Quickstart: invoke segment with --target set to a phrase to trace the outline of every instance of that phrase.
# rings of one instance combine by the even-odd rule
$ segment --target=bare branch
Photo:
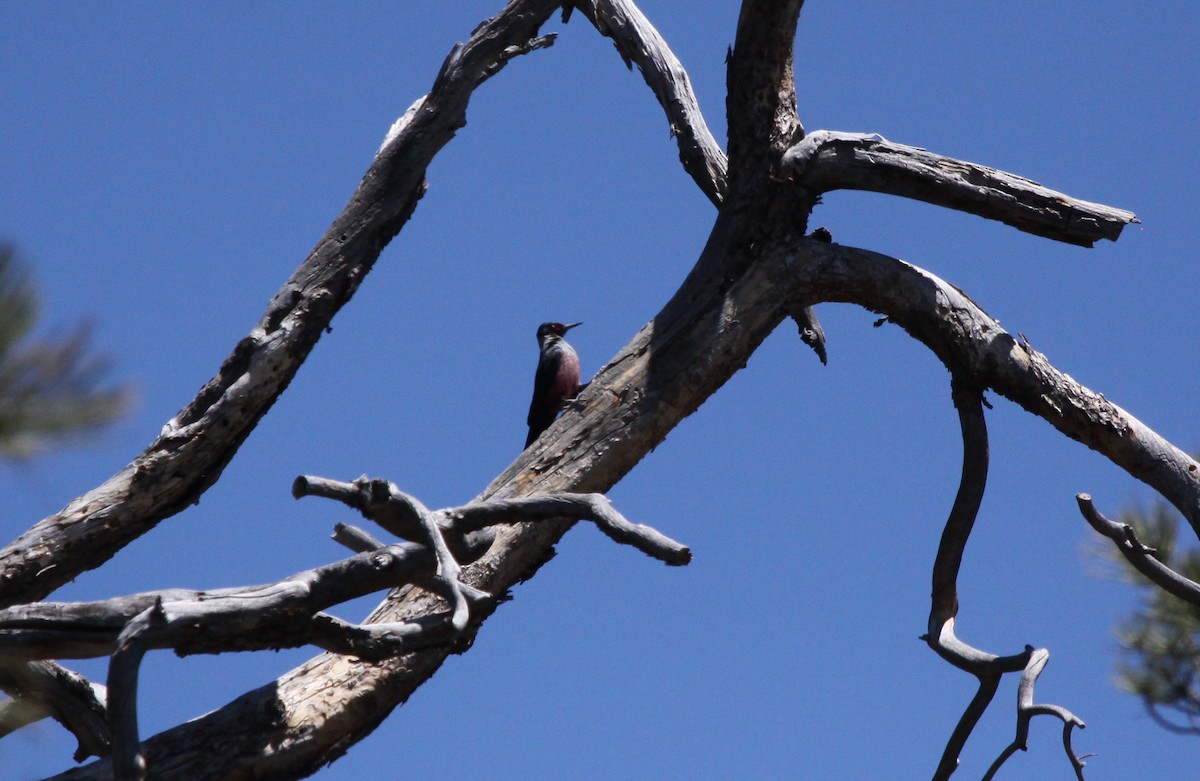
[[[1028,645],[1023,653],[1003,658],[975,648],[957,638],[954,628],[959,607],[957,579],[962,557],[985,492],[989,459],[989,448],[981,391],[963,374],[954,374],[952,381],[952,398],[958,413],[963,443],[963,463],[958,491],[943,530],[933,569],[930,612],[924,640],[939,656],[953,665],[976,676],[979,686],[948,740],[934,775],[935,781],[946,779],[957,769],[962,750],[982,715],[992,700],[1004,673],[1024,668],[1031,649]]]
[[[109,667],[108,685],[109,697],[109,719],[113,734],[113,748],[112,763],[114,775],[120,781],[140,781],[145,777],[146,763],[140,751],[136,704],[138,681],[141,661],[154,639],[165,627],[168,621],[161,600],[156,599],[146,609],[129,621],[119,634]]]
[[[734,45],[727,58],[727,112],[731,177],[747,176],[748,180],[772,175],[785,150],[800,140],[804,132],[797,113],[793,60],[793,51],[797,22],[804,0],[743,0]]]
[[[579,6],[601,34],[610,37],[628,67],[637,64],[645,80],[666,112],[673,136],[677,137],[682,165],[713,203],[719,207],[724,200],[727,188],[727,158],[708,128],[691,87],[688,75],[663,38],[633,3],[626,0],[592,0]],[[823,365],[827,362],[824,331],[812,307],[797,307],[792,314],[802,339],[816,353]],[[788,122],[788,136],[803,130]],[[572,6],[568,3],[564,8],[564,21]]]
[[[179,654],[212,653],[294,647],[312,642],[313,631],[307,622],[317,612],[350,599],[435,576],[436,560],[427,547],[411,543],[388,546],[299,573],[269,584],[202,591],[167,589],[94,602],[72,603],[40,602],[0,609],[0,648],[9,659],[78,658],[111,655],[116,649],[122,631],[139,616],[153,609],[161,621],[150,642],[149,648],[174,648]]]
[[[778,249],[779,260],[793,270],[798,293],[804,302],[827,301],[852,302],[881,313],[931,349],[954,373],[967,373],[980,387],[990,388],[1053,425],[1057,430],[1106,456],[1131,475],[1146,482],[1173,504],[1200,534],[1200,464],[1122,408],[1057,369],[1025,340],[1018,341],[959,289],[924,270],[885,255],[835,244],[804,241]]]
[[[1139,541],[1133,527],[1112,521],[1100,513],[1095,507],[1090,494],[1078,494],[1076,498],[1082,514],[1093,529],[1114,542],[1121,555],[1139,572],[1167,592],[1191,604],[1200,606],[1200,585],[1176,572],[1155,557],[1155,550],[1144,545]]]
[[[955,772],[958,767],[962,750],[978,722],[992,701],[1002,679],[1002,674],[978,675],[979,684],[976,693],[969,703],[947,742],[945,749],[933,776],[933,781],[945,781]]]
[[[147,766],[138,738],[136,707],[138,670],[147,650],[170,647],[180,654],[290,647],[304,643],[374,661],[458,636],[478,606],[492,606],[493,596],[459,580],[461,568],[442,535],[461,538],[498,523],[590,518],[614,541],[632,546],[677,565],[691,560],[688,549],[651,528],[629,522],[600,494],[569,494],[475,503],[434,513],[387,481],[361,478],[349,484],[309,476],[296,479],[293,494],[335,497],[389,527],[417,531],[424,545],[409,544],[376,547],[345,560],[303,572],[269,585],[198,592],[173,589],[90,603],[65,604],[40,602],[0,610],[0,649],[8,660],[66,655],[85,656],[111,654],[109,682],[114,774],[119,778],[143,778]],[[416,584],[447,600],[451,613],[359,626],[322,613],[323,608],[384,588],[395,588],[407,583]],[[354,534],[351,542],[360,547],[373,537]],[[415,523],[396,519],[416,515]],[[479,547],[472,558],[486,551]]]
[[[959,488],[943,531],[933,569],[931,607],[928,631],[933,635],[948,620],[956,617],[959,607],[956,582],[966,544],[980,508],[986,487],[989,459],[988,437],[982,403],[982,392],[973,386],[965,376],[956,374],[952,380],[952,397],[958,413],[963,443],[963,463]]]
[[[921,148],[892,143],[881,136],[816,130],[787,151],[783,159],[784,170],[801,186],[817,193],[840,189],[866,190],[911,198],[1003,222],[1026,232],[1068,243],[1091,247],[1098,239],[1116,240],[1126,224],[1138,222],[1134,213],[1072,198],[1027,179],[977,164],[938,155]]]
[[[465,531],[499,523],[556,519],[592,520],[600,531],[619,544],[629,545],[670,565],[685,565],[691,562],[691,550],[650,527],[630,522],[614,508],[606,496],[596,493],[589,494],[558,493],[549,495],[520,498],[488,500],[442,511],[456,529]]]
[[[71,502],[63,511],[45,519],[0,552],[0,606],[41,598],[86,570],[100,565],[127,543],[194,502],[215,481],[251,431],[289,383],[338,310],[348,301],[383,249],[407,221],[425,189],[424,172],[433,157],[465,123],[466,108],[474,88],[516,54],[547,42],[536,37],[540,26],[559,4],[546,0],[516,0],[497,16],[479,26],[467,42],[453,49],[429,94],[392,131],[347,205],[310,254],[278,292],[257,326],[237,344],[215,377],[165,427],[148,449],[103,485]]]
[[[383,548],[385,544],[361,528],[347,524],[339,523],[335,525],[335,530],[331,539],[356,552],[367,552]]]
[[[727,160],[724,152],[709,129],[701,111],[687,72],[657,30],[634,3],[623,0],[592,0],[577,5],[602,35],[611,38],[627,67],[637,66],[666,113],[672,136],[677,139],[681,163],[707,197],[718,207],[723,200],[726,188]]]
[[[1071,739],[1074,727],[1084,728],[1085,724],[1067,709],[1054,705],[1039,705],[1034,703],[1034,689],[1037,680],[1049,659],[1049,652],[1045,649],[1032,650],[1018,686],[1017,729],[1013,742],[1002,751],[983,777],[983,781],[990,781],[1006,760],[1018,750],[1026,750],[1030,723],[1035,715],[1052,715],[1064,723],[1063,740],[1064,748],[1078,781],[1084,781],[1083,769],[1085,764],[1073,749]]]
[[[106,696],[104,687],[93,683],[77,673],[70,671],[51,661],[21,661],[7,658],[0,666],[0,687],[14,699],[7,701],[4,714],[0,716],[0,738],[26,724],[47,717],[53,718],[76,737],[79,745],[73,757],[77,763],[90,756],[105,757],[111,753],[111,739],[106,716]]]

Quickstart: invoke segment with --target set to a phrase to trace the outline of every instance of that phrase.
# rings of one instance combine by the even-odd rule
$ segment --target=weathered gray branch
[[[631,546],[670,565],[680,566],[690,563],[692,554],[689,548],[667,537],[651,527],[631,523],[615,510],[606,496],[598,493],[583,494],[563,492],[537,496],[483,501],[441,511],[457,531],[472,530],[500,523],[574,518],[591,520],[601,532],[617,543]]]
[[[113,737],[113,751],[111,760],[117,781],[143,781],[146,771],[146,764],[140,751],[136,702],[141,661],[153,642],[167,630],[168,619],[161,601],[156,599],[126,624],[118,636],[109,666],[108,685],[109,721]]]
[[[1131,526],[1112,521],[1096,510],[1090,494],[1078,494],[1076,498],[1082,514],[1092,528],[1113,542],[1121,554],[1135,569],[1161,588],[1190,604],[1200,606],[1200,585],[1178,573],[1163,563],[1154,555],[1157,551],[1142,544]]]
[[[681,163],[707,197],[718,207],[723,201],[726,189],[727,161],[725,154],[709,129],[701,111],[687,72],[657,30],[634,3],[624,0],[582,0],[575,5],[591,20],[601,34],[611,39],[627,67],[637,66],[666,113],[672,136],[677,139]]]
[[[385,544],[361,528],[347,524],[339,523],[335,525],[335,530],[332,539],[355,552],[365,552],[375,550],[384,546]]]
[[[1060,706],[1034,703],[1034,691],[1036,682],[1049,659],[1049,652],[1045,649],[1031,650],[1028,662],[1024,669],[1018,686],[1017,729],[1013,742],[1003,750],[984,775],[983,781],[990,781],[1008,758],[1018,750],[1027,750],[1030,721],[1036,715],[1051,715],[1063,722],[1063,746],[1078,781],[1084,781],[1083,769],[1085,764],[1072,747],[1072,736],[1074,728],[1085,728],[1084,722],[1066,709]]]
[[[793,65],[793,52],[797,23],[804,0],[746,0],[742,3],[734,44],[727,57],[727,112],[731,186],[755,188],[764,185],[764,178],[776,173],[783,153],[803,137],[804,130],[798,114]]]
[[[955,632],[955,621],[959,608],[957,578],[966,544],[978,514],[985,490],[989,463],[989,447],[981,390],[973,385],[967,375],[955,374],[952,379],[952,398],[958,414],[963,443],[963,463],[959,487],[941,537],[932,572],[931,606],[924,640],[942,658],[954,666],[970,673],[978,679],[978,688],[950,736],[933,777],[936,781],[944,781],[957,769],[962,749],[993,698],[1003,674],[1023,668],[1032,649],[1028,645],[1023,653],[1008,657],[1000,657],[973,647],[959,639]]]
[[[981,165],[938,155],[921,148],[893,143],[876,134],[845,133],[821,130],[810,133],[783,156],[783,171],[804,189],[819,193],[840,189],[857,189],[902,196],[1004,222],[1023,231],[1059,241],[1089,247],[1101,239],[1116,240],[1125,225],[1138,221],[1132,212],[1068,197],[1030,180]]]
[[[778,260],[793,270],[795,290],[807,301],[836,301],[854,303],[883,314],[931,349],[952,372],[967,373],[980,388],[991,389],[1053,425],[1057,430],[1107,457],[1132,476],[1147,483],[1173,504],[1200,534],[1200,464],[1122,408],[1057,369],[1027,341],[1014,338],[957,287],[913,265],[875,252],[838,245],[808,241],[796,247],[778,247]]]
[[[434,576],[437,561],[426,547],[406,542],[363,553],[268,584],[203,591],[168,589],[92,602],[73,603],[39,602],[0,609],[0,655],[12,659],[79,658],[106,656],[114,653],[121,631],[138,616],[154,607],[163,620],[149,648],[171,648],[182,654],[278,649],[316,642],[309,621],[317,612],[357,597]]]
[[[0,687],[12,698],[4,703],[0,718],[0,738],[24,725],[47,717],[53,718],[76,737],[79,744],[73,758],[79,763],[90,756],[107,757],[111,750],[111,737],[107,722],[104,687],[92,683],[82,676],[51,661],[24,661],[6,658],[0,665]]]
[[[481,499],[507,499],[554,491],[606,491],[745,363],[760,343],[783,319],[821,300],[851,302],[882,313],[930,347],[956,375],[971,376],[977,390],[993,389],[1100,452],[1164,493],[1200,529],[1200,496],[1195,463],[1117,407],[1058,371],[1026,343],[1019,344],[955,287],[894,258],[802,238],[821,187],[850,186],[820,178],[833,169],[827,161],[804,167],[801,184],[779,178],[801,155],[787,156],[804,134],[796,112],[791,49],[801,2],[797,0],[746,0],[729,60],[729,186],[705,250],[676,295],[600,373],[569,411],[485,491]],[[335,758],[434,673],[450,651],[442,645],[374,663],[327,653],[221,709],[144,742],[143,754],[160,777],[215,778],[239,774],[297,778]],[[435,99],[448,85],[478,83],[504,55],[532,39],[550,4],[516,2],[472,38],[486,63],[456,83],[456,67],[473,64],[471,43],[453,53],[430,95],[416,102],[392,130],[375,163],[398,166],[365,181],[351,204],[367,211],[395,190],[417,194],[427,159],[461,124],[468,88],[456,93],[462,102]],[[500,594],[535,569],[571,522],[555,520],[499,527],[492,550],[462,572],[463,582],[478,590]],[[986,178],[988,187],[1022,205],[984,208],[987,214],[1041,213],[1020,218],[1033,226],[1064,222],[1063,236],[1081,237],[1070,215],[1054,217],[1054,199],[1027,185]],[[439,597],[414,588],[391,597],[372,614],[365,635],[392,625],[421,632],[440,605]],[[948,177],[935,160],[927,172],[938,199],[951,192],[968,207],[975,203],[967,188],[975,168]],[[99,763],[65,775],[69,778],[107,778],[109,766]],[[240,374],[230,371],[205,404],[233,390]],[[941,647],[953,647],[952,619],[937,627]],[[322,617],[322,630],[344,637],[336,619]],[[323,702],[320,716],[306,721],[314,697]],[[892,165],[904,168],[903,154],[888,148]],[[179,430],[187,433],[194,419],[183,416]],[[384,243],[391,235],[382,230],[370,235]],[[851,153],[851,172],[863,166]],[[907,182],[909,198],[921,189]],[[467,637],[479,627],[473,615]],[[814,141],[812,158],[823,159]],[[488,36],[504,35],[504,46]]]
[[[347,483],[315,477],[298,477],[292,488],[296,497],[316,495],[339,499],[391,531],[422,542],[371,548],[353,557],[261,586],[204,591],[164,590],[98,602],[69,604],[40,602],[0,610],[0,656],[14,664],[23,659],[111,655],[109,678],[109,716],[113,739],[112,770],[118,779],[143,779],[148,769],[138,736],[136,704],[138,675],[142,658],[150,649],[171,648],[180,654],[276,649],[311,643],[334,652],[371,660],[393,657],[414,647],[454,638],[465,628],[473,607],[491,604],[491,595],[459,581],[461,566],[485,552],[493,537],[471,534],[503,522],[592,519],[614,541],[636,547],[671,564],[686,564],[691,558],[687,548],[648,527],[630,523],[603,496],[570,494],[476,503],[435,513],[388,481],[363,478]],[[324,609],[362,595],[406,584],[420,585],[451,604],[449,615],[428,615],[359,627],[323,613]],[[374,540],[364,533],[349,537],[355,547],[364,547]],[[458,540],[454,547],[464,552],[461,564],[451,553],[446,536]]]
[[[675,566],[690,562],[689,549],[649,527],[627,521],[602,494],[563,494],[481,502],[434,512],[386,481],[362,478],[349,484],[305,476],[297,479],[297,495],[336,496],[372,520],[388,525],[399,515],[419,512],[436,531],[429,535],[422,529],[420,542],[373,547],[346,559],[304,571],[269,584],[202,591],[166,589],[100,601],[76,603],[37,602],[0,609],[0,656],[8,660],[95,657],[117,653],[125,637],[130,648],[145,650],[171,648],[181,655],[285,648],[310,643],[377,660],[377,652],[354,645],[355,636],[380,630],[351,627],[344,637],[333,636],[334,629],[344,626],[324,615],[313,621],[324,610],[359,596],[408,584],[419,584],[452,604],[452,613],[440,619],[456,632],[464,628],[467,606],[492,599],[488,594],[458,580],[459,565],[477,560],[492,544],[493,536],[477,533],[500,523],[591,520],[610,538]],[[393,653],[402,648],[395,643],[388,648]],[[454,546],[445,540],[459,538]],[[355,537],[358,545],[368,538]]]
[[[932,638],[938,636],[942,626],[956,617],[959,608],[957,580],[963,554],[984,496],[989,464],[989,446],[981,391],[973,385],[968,377],[957,373],[952,379],[952,399],[958,414],[963,444],[963,462],[959,487],[941,537],[932,572],[931,607],[927,630]]]
[[[931,608],[925,640],[936,653],[951,664],[976,676],[979,687],[952,733],[933,777],[937,781],[945,781],[956,771],[963,746],[993,698],[1003,674],[1023,670],[1018,692],[1018,711],[1016,737],[991,766],[985,778],[991,778],[1013,752],[1026,749],[1029,723],[1033,715],[1054,714],[1068,726],[1063,741],[1078,778],[1082,781],[1082,763],[1071,748],[1070,729],[1084,724],[1063,707],[1051,705],[1034,705],[1033,700],[1034,685],[1049,657],[1048,651],[1027,645],[1022,653],[1003,658],[974,648],[956,638],[954,626],[959,607],[956,582],[965,547],[979,510],[985,489],[988,465],[988,440],[983,410],[982,393],[967,376],[955,374],[952,381],[953,404],[958,411],[963,442],[963,466],[959,489],[944,529],[933,568]]]
[[[136,459],[101,486],[71,502],[64,510],[40,522],[0,552],[0,606],[41,598],[87,569],[95,568],[160,521],[191,505],[215,482],[247,436],[293,378],[334,315],[349,300],[382,251],[410,217],[426,187],[424,176],[429,162],[466,122],[466,109],[474,88],[515,55],[549,42],[536,33],[558,4],[547,0],[519,0],[477,28],[466,43],[455,46],[436,79],[432,90],[395,126],[348,203],[307,258],[275,296],[257,326],[237,344],[215,377],[164,427],[159,437]]]

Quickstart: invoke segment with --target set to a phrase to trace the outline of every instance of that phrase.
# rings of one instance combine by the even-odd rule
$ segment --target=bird
[[[527,420],[529,431],[525,446],[527,448],[550,426],[565,403],[576,395],[582,388],[580,384],[580,363],[576,352],[564,338],[565,333],[583,323],[564,324],[557,322],[544,322],[538,328],[539,358],[535,377],[533,394]]]

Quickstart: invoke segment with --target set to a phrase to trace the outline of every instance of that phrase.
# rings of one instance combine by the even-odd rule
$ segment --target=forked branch
[[[0,552],[0,606],[41,598],[86,570],[96,567],[160,521],[193,504],[217,479],[247,436],[290,382],[334,316],[351,297],[384,248],[410,217],[425,189],[425,170],[434,156],[466,122],[466,108],[474,88],[518,54],[550,43],[537,32],[559,3],[546,0],[520,0],[478,27],[465,43],[453,47],[431,89],[393,129],[349,201],[310,254],[276,294],[256,327],[236,345],[217,373],[181,411],[164,426],[159,437],[118,474],[39,523]]]
[[[680,158],[684,168],[715,206],[721,206],[727,195],[728,159],[706,124],[686,71],[657,30],[633,3],[626,0],[593,0],[576,3],[601,34],[611,38],[627,67],[636,64],[662,107],[679,146]],[[825,332],[811,306],[799,306],[791,312],[802,339],[817,355],[823,364],[827,362]],[[760,123],[771,123],[773,116],[759,117]],[[790,79],[790,63],[787,72]]]
[[[0,655],[11,663],[62,656],[79,657],[110,655],[108,715],[113,737],[113,765],[118,778],[141,778],[147,769],[138,738],[136,703],[138,672],[146,652],[169,647],[181,655],[286,648],[308,643],[335,652],[373,661],[393,657],[417,647],[451,641],[464,630],[475,606],[490,607],[491,596],[459,580],[460,567],[484,554],[494,538],[480,532],[502,523],[592,519],[609,538],[677,566],[690,561],[690,550],[651,528],[629,522],[601,495],[570,494],[484,502],[433,512],[386,480],[359,479],[350,483],[300,476],[292,491],[298,497],[316,495],[338,499],[388,530],[415,542],[370,547],[357,555],[265,585],[207,591],[163,590],[91,603],[34,603],[0,610]],[[406,584],[418,585],[442,597],[451,607],[449,613],[424,615],[412,620],[358,626],[322,612],[352,598]],[[374,539],[362,532],[349,536],[354,547],[368,548]]]
[[[962,749],[974,728],[990,703],[1004,674],[1023,670],[1018,696],[1017,737],[992,765],[986,777],[990,778],[1014,751],[1026,747],[1029,721],[1034,715],[1045,713],[1057,715],[1068,727],[1064,740],[1068,757],[1081,781],[1083,764],[1074,753],[1070,741],[1070,728],[1084,724],[1062,707],[1049,705],[1033,705],[1033,685],[1049,657],[1047,651],[1026,646],[1023,652],[1007,657],[1000,657],[972,647],[956,637],[954,626],[959,606],[956,581],[966,543],[978,514],[985,488],[988,464],[988,443],[981,391],[965,375],[955,374],[952,381],[952,397],[958,413],[962,433],[964,457],[959,489],[945,526],[933,568],[931,607],[927,633],[923,638],[938,655],[956,667],[972,674],[978,679],[979,687],[952,733],[933,777],[937,781],[948,779],[957,769]]]
[[[1036,704],[1034,700],[1035,683],[1049,659],[1049,652],[1045,648],[1031,651],[1028,663],[1023,671],[1018,687],[1017,718],[1016,735],[1012,743],[1003,750],[985,774],[982,781],[990,781],[1008,758],[1018,750],[1027,750],[1030,723],[1035,715],[1049,715],[1063,721],[1063,747],[1078,781],[1084,781],[1083,770],[1086,764],[1073,748],[1072,739],[1074,728],[1085,728],[1084,722],[1066,709],[1056,705]]]

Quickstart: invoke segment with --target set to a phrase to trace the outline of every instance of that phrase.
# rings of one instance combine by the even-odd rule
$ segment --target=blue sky
[[[693,565],[670,570],[581,526],[561,543],[558,556],[489,620],[470,653],[453,659],[370,737],[317,777],[328,780],[397,774],[500,778],[928,778],[974,682],[941,662],[922,644],[932,558],[959,477],[959,436],[944,368],[922,347],[861,309],[821,305],[831,362],[823,368],[785,325],[737,375],[609,494],[623,512],[693,546]],[[205,383],[344,204],[393,120],[428,89],[445,54],[500,2],[393,4],[0,3],[0,236],[15,241],[36,270],[50,330],[89,318],[139,400],[128,420],[90,444],[0,474],[8,539],[124,466]],[[344,555],[326,534],[349,514],[330,502],[289,498],[296,474],[386,476],[433,507],[467,502],[520,453],[540,320],[584,321],[571,337],[590,376],[654,314],[694,263],[715,211],[680,168],[663,114],[642,82],[581,17],[549,49],[517,60],[475,94],[465,127],[429,168],[430,191],[288,390],[202,501],[55,595],[62,599],[96,598],[162,587],[212,587],[266,582]],[[1138,10],[1124,4],[811,2],[801,17],[796,70],[805,127],[867,132],[1014,172],[1074,196],[1136,211],[1143,223],[1090,251],[1053,243],[977,218],[874,194],[832,193],[813,216],[840,242],[899,256],[953,282],[1057,365],[1187,450],[1200,447],[1194,408],[1200,333],[1197,206],[1200,5],[1180,1]],[[1037,696],[1072,709],[1089,724],[1075,739],[1094,779],[1193,778],[1197,741],[1167,735],[1111,683],[1115,623],[1135,605],[1129,588],[1102,578],[1073,495],[1089,491],[1106,512],[1150,494],[1109,462],[1002,399],[993,398],[990,489],[964,561],[958,630],[966,641],[1005,654],[1032,643],[1052,651]],[[213,709],[313,655],[306,650],[183,660],[156,653],[144,665],[140,705],[144,735]],[[736,26],[736,3],[647,0],[642,5],[689,70],[711,127],[723,141],[724,56]],[[49,721],[0,742],[0,762],[14,778],[34,778],[70,767],[71,739]],[[965,751],[961,777],[978,777],[1011,736],[1015,681],[1009,681]],[[1004,778],[1069,778],[1056,723],[1038,720],[1029,753],[1011,758]],[[365,599],[340,614],[359,619],[375,601]],[[72,665],[102,680],[103,663]]]

